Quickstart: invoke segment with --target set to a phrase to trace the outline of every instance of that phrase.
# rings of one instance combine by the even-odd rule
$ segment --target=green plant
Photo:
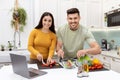
[[[4,48],[6,46],[2,45],[1,44],[1,48]]]
[[[4,45],[0,45],[1,49],[1,51],[4,51],[5,50],[5,46]]]
[[[22,33],[24,31],[24,27],[26,24],[27,15],[26,11],[22,8],[18,8],[17,10],[14,10],[12,15],[13,19],[11,21],[11,26],[16,29],[19,29]],[[16,27],[16,23],[18,23],[18,25]],[[18,27],[19,26],[19,28],[15,28]]]
[[[9,50],[12,50],[13,46],[10,42],[9,40],[8,42],[8,46]]]

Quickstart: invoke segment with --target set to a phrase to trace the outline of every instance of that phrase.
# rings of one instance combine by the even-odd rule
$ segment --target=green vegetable
[[[90,60],[91,60],[89,56],[87,54],[86,56],[85,54],[84,59],[89,61]]]
[[[83,63],[85,60],[90,61],[91,60],[89,56],[87,55],[83,56],[82,56],[76,61]]]
[[[91,66],[92,66],[92,60],[88,60],[88,65]]]

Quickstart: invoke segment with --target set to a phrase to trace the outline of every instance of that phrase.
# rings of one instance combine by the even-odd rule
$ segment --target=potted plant
[[[16,31],[18,30],[22,32],[24,31],[24,27],[26,24],[27,15],[26,11],[22,8],[18,8],[15,10],[14,8],[12,15],[11,26],[16,29],[14,30]]]
[[[5,50],[5,46],[4,45],[0,45],[1,47],[1,51],[4,51]]]
[[[8,48],[10,52],[12,50],[13,46],[10,42],[9,40],[8,43]]]

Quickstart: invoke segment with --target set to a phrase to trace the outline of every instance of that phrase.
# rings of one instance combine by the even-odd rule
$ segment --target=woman
[[[47,61],[47,63],[52,63],[53,59],[51,58],[53,57],[56,45],[56,33],[55,35],[56,31],[55,33],[54,19],[52,14],[48,12],[44,12],[41,17],[39,24],[35,27],[36,28],[32,30],[29,37],[28,44],[28,50],[29,50],[31,54],[30,53],[30,58],[31,62],[42,61],[42,59]]]

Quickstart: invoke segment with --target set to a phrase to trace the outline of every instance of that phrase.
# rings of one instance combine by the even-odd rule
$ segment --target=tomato
[[[94,70],[95,68],[96,67],[92,66],[91,69]]]
[[[98,67],[98,64],[95,64],[94,67]]]
[[[89,70],[91,70],[91,66],[89,66]]]
[[[54,66],[50,65],[48,66],[51,68]]]
[[[42,64],[42,67],[48,67],[53,68],[51,67],[55,66],[56,62],[54,60],[52,63],[48,64]]]
[[[43,67],[48,67],[50,65],[46,64],[42,64]]]
[[[96,68],[99,69],[104,68],[102,67],[104,66],[100,65]]]

